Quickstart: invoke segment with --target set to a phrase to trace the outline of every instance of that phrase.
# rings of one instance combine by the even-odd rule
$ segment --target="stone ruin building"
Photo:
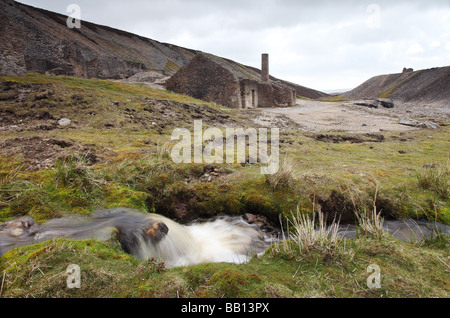
[[[167,89],[174,92],[194,97],[195,98],[233,108],[279,107],[287,107],[295,105],[296,101],[296,89],[280,82],[271,79],[269,75],[269,58],[268,54],[262,54],[262,69],[260,73],[255,69],[241,65],[232,61],[208,54],[204,53],[199,53],[192,60],[169,79],[166,84]]]

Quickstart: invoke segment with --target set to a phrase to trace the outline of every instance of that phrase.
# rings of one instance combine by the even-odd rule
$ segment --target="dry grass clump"
[[[298,208],[296,217],[293,217],[292,224],[294,228],[293,235],[293,239],[296,243],[301,251],[309,252],[310,249],[317,247],[328,249],[335,246],[339,242],[340,238],[338,235],[339,223],[334,222],[328,226],[325,221],[324,215],[319,208],[317,213],[314,214],[312,218],[304,214],[300,214]],[[317,214],[317,223],[316,220],[316,215]]]
[[[291,159],[285,158],[281,159],[279,164],[279,168],[277,172],[273,174],[266,174],[266,181],[269,185],[274,191],[280,189],[289,188],[293,186],[295,179],[295,173],[297,169],[296,162]]]
[[[282,241],[280,245],[284,252],[290,254],[294,253],[294,250],[298,250],[300,254],[307,253],[316,248],[323,250],[328,253],[336,248],[344,239],[339,234],[339,223],[335,220],[329,225],[326,224],[325,217],[319,206],[316,213],[311,216],[301,212],[298,206],[296,214],[292,213],[292,217],[287,222],[288,233],[282,233],[287,239]]]
[[[381,211],[377,212],[375,205],[372,210],[368,212],[365,208],[363,212],[357,212],[355,213],[358,223],[358,228],[357,226],[359,236],[370,237],[374,237],[380,240],[384,236],[385,232],[383,228],[384,224],[384,218],[381,217]]]

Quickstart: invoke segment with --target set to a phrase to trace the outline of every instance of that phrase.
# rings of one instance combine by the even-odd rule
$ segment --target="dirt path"
[[[286,116],[300,125],[303,130],[315,132],[324,131],[342,131],[354,133],[374,133],[382,131],[408,131],[418,129],[399,124],[399,118],[394,112],[390,113],[384,110],[377,112],[367,110],[363,107],[354,106],[352,103],[334,102],[325,102],[298,100],[296,107],[284,108],[265,108],[260,110],[268,114],[281,114]]]

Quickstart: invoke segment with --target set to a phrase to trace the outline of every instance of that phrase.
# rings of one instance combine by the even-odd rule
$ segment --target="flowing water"
[[[52,220],[42,225],[35,225],[32,219],[28,217],[5,223],[0,225],[0,255],[11,249],[21,246],[28,245],[59,237],[75,239],[86,239],[109,240],[114,234],[118,237],[123,249],[137,258],[144,260],[154,258],[164,262],[168,268],[203,263],[222,262],[243,263],[249,261],[253,255],[263,254],[269,246],[278,240],[278,238],[270,236],[259,229],[256,225],[250,224],[240,217],[219,217],[209,221],[197,222],[187,225],[182,225],[160,215],[121,208],[99,211],[90,217],[75,216]],[[421,221],[405,220],[403,221],[385,221],[384,229],[400,240],[409,241],[420,241],[436,232],[449,235],[450,227],[445,225]],[[354,225],[341,225],[340,234],[345,237],[351,238],[357,233]]]
[[[261,231],[257,227],[246,222],[240,217],[223,217],[205,222],[198,222],[187,225],[182,225],[160,215],[144,213],[128,209],[113,209],[96,212],[92,217],[85,217],[75,216],[52,220],[40,226],[33,225],[27,229],[14,233],[8,230],[8,225],[0,226],[0,255],[13,248],[36,243],[59,237],[75,239],[89,239],[108,240],[114,233],[118,233],[119,240],[126,251],[140,259],[147,259],[154,258],[165,262],[166,267],[173,267],[213,262],[226,262],[241,263],[249,261],[252,255],[262,254],[273,243],[273,239]],[[155,241],[145,233],[152,224],[163,222],[168,228],[167,234],[163,234],[162,239]],[[23,225],[28,220],[22,220]]]

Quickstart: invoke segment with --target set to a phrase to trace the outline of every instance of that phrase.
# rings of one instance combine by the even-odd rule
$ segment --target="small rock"
[[[200,176],[200,181],[203,182],[211,182],[212,180],[212,176],[207,173],[205,173],[201,178]]]
[[[59,120],[58,124],[63,127],[66,126],[70,125],[72,121],[70,119],[66,118],[63,118]]]
[[[251,224],[256,222],[257,221],[256,216],[250,213],[246,213],[244,216],[248,223]]]

